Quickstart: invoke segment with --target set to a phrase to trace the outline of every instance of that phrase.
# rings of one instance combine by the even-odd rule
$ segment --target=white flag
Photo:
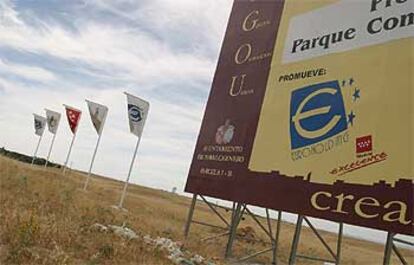
[[[99,136],[102,132],[103,128],[107,115],[108,111],[108,107],[107,107],[103,105],[86,100],[91,118],[93,124]]]
[[[36,114],[32,114],[34,115],[34,122],[35,134],[39,136],[42,136],[44,132],[46,125],[46,118]]]
[[[59,124],[61,116],[61,114],[57,112],[51,110],[45,109],[46,110],[46,114],[48,129],[52,134],[56,134]]]
[[[127,95],[128,113],[129,122],[130,128],[131,133],[135,134],[136,136],[141,137],[143,129],[149,110],[149,103],[146,101],[130,94],[126,93],[125,94]]]

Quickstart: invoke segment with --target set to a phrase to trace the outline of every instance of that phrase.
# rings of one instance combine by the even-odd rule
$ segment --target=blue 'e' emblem
[[[319,142],[337,134],[347,129],[347,123],[343,98],[338,81],[333,81],[317,84],[298,89],[292,92],[290,111],[290,124],[291,146],[292,149],[300,148],[309,145]]]
[[[141,110],[138,106],[130,104],[128,104],[128,113],[131,121],[136,122],[138,122],[142,120],[142,115]]]

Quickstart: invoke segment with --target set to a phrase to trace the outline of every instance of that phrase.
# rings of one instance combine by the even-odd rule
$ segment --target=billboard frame
[[[405,259],[404,257],[395,244],[395,242],[409,246],[414,247],[414,243],[404,240],[397,238],[396,239],[397,234],[390,232],[388,232],[385,246],[384,253],[383,265],[390,265],[392,253],[395,253],[398,258],[403,265],[408,265],[408,263]]]
[[[328,244],[323,238],[322,236],[307,217],[303,215],[298,215],[295,231],[292,243],[291,251],[289,259],[289,265],[294,265],[297,258],[327,262],[332,263],[336,265],[340,265],[341,255],[341,251],[343,235],[343,223],[339,223],[337,242],[336,249],[336,254]],[[300,239],[300,235],[302,228],[302,224],[304,220],[312,230],[312,231],[317,237],[325,248],[330,254],[334,260],[329,260],[318,257],[307,256],[303,255],[297,254],[297,251]]]
[[[224,257],[227,260],[231,258],[233,245],[236,238],[237,228],[244,215],[246,214],[251,217],[270,239],[272,247],[264,249],[246,256],[237,259],[237,262],[243,262],[258,256],[272,251],[272,264],[277,265],[277,257],[282,220],[282,211],[278,211],[273,209],[264,208],[266,212],[266,217],[256,215],[248,209],[248,205],[243,203],[232,202],[232,208],[220,207],[231,211],[231,219],[229,223],[203,195],[193,194],[192,201],[189,210],[187,219],[184,228],[184,236],[186,240],[189,236],[192,223],[205,226],[211,227],[225,231],[219,234],[202,238],[201,241],[205,241],[224,236],[228,236]],[[333,263],[339,265],[341,261],[341,254],[344,223],[338,221],[338,230],[336,247],[335,252],[326,242],[318,230],[305,215],[298,215],[295,225],[295,231],[292,240],[288,263],[290,265],[295,265],[297,258]],[[304,220],[311,230],[317,237],[324,247],[330,254],[334,260],[330,260],[319,257],[298,254],[298,248],[300,240],[300,235],[303,225]],[[395,243],[414,247],[414,243],[396,237],[398,233],[387,232],[387,239],[384,248],[383,265],[391,265],[392,252],[397,256],[402,265],[408,264],[404,256],[399,250]],[[223,227],[199,221],[193,220],[194,213],[196,206],[198,195],[202,200],[212,211],[227,227]],[[273,210],[278,212],[278,216],[276,220],[276,229],[273,238],[272,234],[271,219],[268,210]],[[268,229],[266,229],[257,217],[266,218]]]
[[[282,215],[282,211],[278,211],[278,217],[276,220],[276,228],[274,234],[273,232],[269,210],[274,210],[265,208],[266,213],[266,217],[256,215],[248,209],[248,205],[243,203],[232,202],[231,215],[231,219],[229,223],[203,195],[193,194],[192,201],[189,210],[187,219],[184,228],[184,236],[186,240],[189,236],[191,225],[192,223],[196,224],[220,229],[226,231],[217,235],[211,236],[201,239],[201,241],[206,241],[215,238],[229,235],[224,253],[224,258],[229,260],[232,256],[233,243],[237,237],[237,228],[241,221],[245,215],[250,216],[258,226],[266,235],[269,238],[271,247],[267,248],[237,259],[237,262],[241,262],[246,261],[263,254],[270,252],[272,252],[272,264],[277,265],[277,257],[281,227],[282,223],[281,221]],[[214,214],[218,216],[220,220],[228,226],[226,228],[195,220],[193,218],[198,196],[203,200]],[[258,218],[265,218],[267,227],[260,222]],[[219,207],[228,210],[231,208]]]

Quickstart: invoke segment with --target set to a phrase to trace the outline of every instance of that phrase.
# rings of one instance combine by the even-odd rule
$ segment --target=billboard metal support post
[[[338,232],[336,250],[336,254],[313,225],[307,217],[302,215],[298,215],[298,217],[296,225],[295,232],[292,244],[290,256],[288,265],[296,265],[296,259],[299,258],[317,261],[329,262],[338,265],[340,264],[341,249],[343,232],[343,223],[339,223],[339,228]],[[310,228],[333,258],[333,260],[317,257],[301,255],[297,254],[297,252],[303,221],[307,223]]]
[[[228,224],[226,228],[221,227],[217,226],[214,227],[217,228],[224,230],[226,232],[221,233],[217,235],[209,236],[202,239],[200,240],[202,241],[206,241],[217,238],[229,235],[230,233],[230,226],[227,221],[224,223]],[[231,212],[233,216],[234,210],[235,212],[235,207],[236,203],[234,201],[232,204]],[[198,222],[194,221],[193,222],[201,224]],[[226,209],[227,212],[230,209]],[[208,224],[203,224],[206,225]]]
[[[253,213],[246,207],[245,208],[246,212],[249,214],[262,230],[266,233],[269,238],[271,242],[271,247],[257,252],[244,257],[239,259],[238,262],[242,262],[250,259],[260,255],[271,251],[272,253],[272,263],[273,265],[277,265],[277,251],[278,247],[281,224],[282,212],[278,210],[278,219],[275,233],[274,237],[273,234],[270,216],[269,211],[270,210],[266,208],[266,219],[268,227],[268,229],[266,229],[264,225],[260,222],[257,216]]]
[[[193,194],[193,196],[191,204],[189,211],[187,220],[185,225],[184,234],[185,238],[188,238],[188,236],[190,229],[191,224],[193,216],[196,203],[197,199],[197,194]]]
[[[390,263],[391,256],[392,252],[393,238],[393,234],[389,232],[387,235],[387,240],[386,240],[384,256],[383,263],[385,265],[389,265]]]
[[[211,227],[225,231],[225,232],[218,235],[211,236],[201,239],[201,241],[206,241],[215,238],[223,236],[228,235],[230,230],[230,222],[215,208],[221,208],[234,213],[234,202],[232,209],[221,206],[215,205],[211,203],[203,196],[198,194],[194,194],[192,200],[187,219],[185,224],[184,231],[184,235],[187,239],[190,231],[191,223]],[[194,220],[193,217],[198,197],[200,197],[203,201],[213,212],[220,219],[224,226],[221,226],[204,222],[202,221]]]
[[[388,232],[386,241],[384,254],[383,265],[390,265],[392,253],[394,252],[398,258],[402,265],[408,265],[408,262],[407,262],[402,254],[394,243],[395,242],[399,242],[397,243],[408,245],[412,247],[414,246],[414,243],[404,240],[395,237],[397,235],[391,232]]]
[[[215,214],[225,223],[228,228],[230,225],[224,217],[213,207],[211,203],[206,200],[204,196],[200,196],[202,199]]]
[[[341,256],[342,243],[343,233],[343,223],[339,223],[339,228],[337,241],[336,256],[336,265],[338,265],[340,264]]]
[[[289,261],[289,265],[294,265],[296,261],[296,257],[297,249],[300,237],[301,229],[303,221],[303,217],[302,215],[298,215],[298,219],[297,219],[295,231],[293,241],[292,243],[290,256]]]
[[[278,211],[278,217],[276,231],[275,238],[273,242],[273,248],[274,246],[273,253],[273,264],[276,265],[277,263],[277,256],[279,241],[281,227],[282,211]]]
[[[243,204],[238,202],[235,210],[232,215],[232,218],[230,228],[230,232],[226,248],[225,254],[225,258],[228,259],[232,254],[232,248],[233,242],[235,238],[237,230],[237,227],[243,214],[245,207],[242,208]]]
[[[269,211],[266,207],[266,217],[265,215],[266,224],[264,224],[258,219],[264,217],[258,216],[249,210],[246,204],[233,202],[232,208],[215,205],[207,200],[204,196],[197,194],[193,194],[193,195],[186,222],[184,228],[184,235],[187,240],[189,235],[191,226],[192,223],[223,230],[223,232],[218,234],[212,235],[201,239],[202,242],[210,240],[219,237],[228,236],[228,240],[224,254],[226,259],[230,258],[232,255],[232,249],[234,241],[237,237],[237,228],[245,214],[249,215],[266,234],[270,239],[271,246],[265,249],[241,258],[236,262],[242,262],[250,259],[265,253],[272,252],[272,264],[277,265],[277,255],[281,226],[282,212],[278,210],[278,215],[276,223],[276,228],[273,232]],[[198,197],[209,207],[225,226],[221,226],[204,222],[202,221],[194,220],[194,213],[196,206]],[[223,214],[219,212],[218,208],[224,209],[226,212],[231,211],[230,221],[227,220]]]

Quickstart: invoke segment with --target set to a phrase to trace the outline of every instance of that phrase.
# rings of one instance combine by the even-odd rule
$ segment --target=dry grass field
[[[200,255],[217,264],[230,264],[223,260],[223,253],[226,242],[226,238],[219,238],[208,241],[200,241],[205,237],[220,233],[217,229],[192,224],[190,238],[184,240],[183,229],[191,199],[173,194],[130,184],[124,206],[129,212],[118,211],[109,207],[118,201],[123,183],[95,176],[91,181],[88,193],[80,190],[85,177],[82,173],[72,171],[64,177],[60,169],[47,169],[37,166],[32,167],[26,164],[0,156],[0,264],[161,264],[172,264],[163,251],[148,245],[142,240],[127,240],[110,233],[102,233],[89,229],[91,225],[98,223],[106,225],[125,225],[141,235],[149,234],[154,238],[158,236],[170,238],[183,244],[183,248]],[[382,265],[383,246],[365,241],[348,238],[343,239],[342,264]],[[252,227],[259,242],[250,243],[243,239],[236,239],[234,250],[236,257],[266,247],[266,237],[248,216],[239,227]],[[329,257],[316,238],[308,229],[304,229],[299,250],[302,254]],[[283,222],[279,250],[279,265],[287,263],[294,226]],[[198,203],[194,219],[220,224],[220,220],[202,203]],[[324,231],[323,235],[333,247],[335,243],[335,235]],[[262,264],[270,264],[270,255],[257,258],[254,262]],[[322,264],[317,262],[298,260],[298,264]],[[399,264],[394,257],[392,264]]]

